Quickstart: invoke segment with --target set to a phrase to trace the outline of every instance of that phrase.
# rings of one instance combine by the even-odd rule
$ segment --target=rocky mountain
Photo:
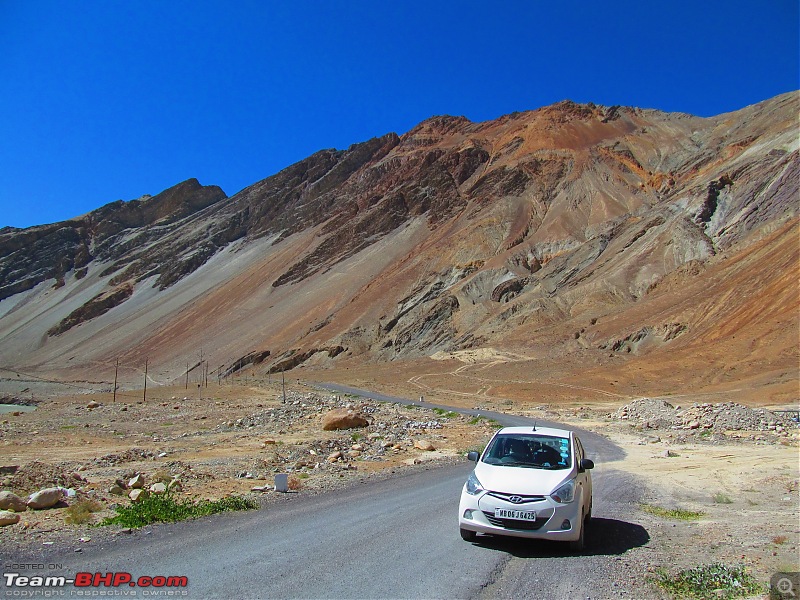
[[[70,221],[38,227],[0,230],[0,366],[55,377],[104,379],[117,358],[133,372],[147,357],[158,381],[177,380],[201,350],[212,367],[228,374],[244,367],[268,370],[401,361],[467,349],[498,348],[531,356],[565,357],[589,350],[598,356],[619,356],[667,369],[676,359],[710,361],[735,349],[736,381],[764,375],[752,349],[767,347],[774,363],[762,385],[783,384],[797,364],[798,186],[798,93],[790,93],[713,119],[626,107],[565,102],[476,124],[463,117],[433,117],[401,136],[390,134],[341,150],[324,150],[228,198],[220,188],[189,180],[152,197],[116,202]]]

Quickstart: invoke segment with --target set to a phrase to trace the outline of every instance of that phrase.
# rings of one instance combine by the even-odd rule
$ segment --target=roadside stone
[[[62,488],[58,487],[42,489],[41,490],[31,495],[27,502],[27,506],[32,509],[37,510],[50,508],[57,504],[62,500],[64,493]]]
[[[1,527],[18,523],[20,519],[20,515],[18,513],[5,510],[1,510],[0,513],[0,527]]]
[[[138,474],[129,480],[128,484],[128,488],[135,489],[140,489],[144,487],[144,477],[142,474]]]
[[[183,491],[183,487],[182,482],[178,479],[173,479],[167,486],[167,490],[177,492]]]
[[[149,491],[139,488],[134,488],[128,495],[128,496],[132,502],[137,503],[135,502],[140,502],[145,499],[149,497]]]
[[[87,408],[89,409],[93,409],[98,408],[102,405],[99,402],[95,401],[91,401],[87,403]]]
[[[334,463],[343,458],[343,453],[340,451],[336,451],[332,453],[327,457],[327,461],[330,463]]]
[[[414,448],[424,451],[434,451],[435,447],[431,441],[424,439],[414,440]]]
[[[11,510],[15,512],[24,512],[27,508],[27,504],[22,498],[10,491],[0,491],[0,510]]]
[[[108,490],[108,493],[120,496],[125,495],[125,490],[121,487],[119,485],[113,484],[115,485],[110,486]]]
[[[370,423],[363,414],[355,412],[351,410],[332,410],[323,417],[323,424],[322,429],[326,431],[349,429],[367,427]]]
[[[150,486],[149,491],[153,494],[159,495],[166,493],[167,487],[164,483],[158,482]]]

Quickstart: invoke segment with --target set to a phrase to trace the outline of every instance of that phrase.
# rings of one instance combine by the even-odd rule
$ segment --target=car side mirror
[[[480,456],[478,452],[476,451],[469,451],[467,455],[467,459],[474,462],[478,462]]]
[[[593,461],[585,458],[580,461],[579,468],[581,472],[588,470],[593,469],[595,465]]]

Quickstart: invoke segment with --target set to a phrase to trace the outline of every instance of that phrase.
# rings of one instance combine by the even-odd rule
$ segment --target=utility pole
[[[286,401],[286,397],[285,380],[285,376],[283,371],[281,371],[282,377],[282,388],[283,402],[285,405]]]
[[[143,397],[143,401],[146,402],[147,380],[148,368],[148,364],[149,360],[150,359],[146,358],[144,376],[144,386]]]
[[[115,364],[115,376],[114,380],[113,397],[113,402],[116,403],[116,398],[117,386],[118,376],[119,358],[117,358]]]
[[[189,363],[187,360],[186,370],[185,389],[188,390],[189,376]]]

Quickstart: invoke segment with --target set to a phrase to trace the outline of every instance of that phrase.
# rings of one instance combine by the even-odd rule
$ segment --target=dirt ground
[[[490,421],[322,392],[294,378],[287,385],[286,403],[280,383],[269,380],[249,381],[247,385],[210,385],[206,388],[159,387],[143,390],[101,394],[61,395],[40,400],[35,411],[0,414],[0,488],[24,495],[54,484],[76,490],[76,499],[96,499],[103,508],[91,518],[95,523],[129,499],[110,490],[141,472],[147,483],[179,479],[184,498],[218,498],[232,494],[248,495],[264,502],[280,502],[283,495],[270,490],[276,472],[289,472],[298,493],[318,493],[436,461],[460,461],[467,450],[483,446],[498,425]],[[764,426],[755,431],[669,425],[642,417],[629,397],[590,393],[590,399],[576,387],[554,401],[533,405],[520,397],[494,395],[494,383],[481,380],[480,371],[498,357],[484,355],[447,361],[454,371],[471,376],[470,386],[452,390],[453,377],[420,376],[421,369],[397,370],[394,386],[353,372],[327,373],[330,380],[436,403],[483,408],[561,421],[605,435],[625,449],[626,459],[601,468],[621,469],[644,479],[649,489],[645,503],[658,508],[678,508],[702,513],[694,520],[684,521],[640,511],[632,516],[650,532],[651,568],[675,569],[717,562],[745,565],[766,583],[773,572],[799,570],[800,516],[797,427]],[[53,509],[23,512],[19,523],[0,528],[0,542],[5,552],[31,556],[54,544],[80,547],[121,532],[119,528],[68,524],[66,502]],[[367,428],[342,431],[322,431],[322,418],[330,409],[347,408],[365,413],[371,423]],[[692,398],[680,397],[683,407],[690,408]]]

